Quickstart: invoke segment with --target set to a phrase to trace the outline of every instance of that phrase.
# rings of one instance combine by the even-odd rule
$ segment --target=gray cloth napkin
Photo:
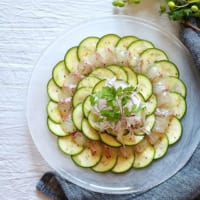
[[[79,187],[62,178],[60,175],[55,172],[48,172],[43,175],[36,186],[37,190],[42,192],[48,196],[53,200],[111,200],[132,200],[130,199],[139,200],[185,200],[200,199],[200,144],[196,150],[192,157],[185,167],[181,170],[175,175],[163,183],[156,187],[152,189],[141,194],[137,194],[117,195],[111,195],[98,193],[89,191]],[[180,38],[185,45],[190,51],[195,63],[196,67],[200,70],[200,32],[194,31],[193,29],[189,28],[182,27]],[[193,18],[189,20],[191,23],[200,27],[200,22]]]
[[[191,54],[195,64],[199,71],[200,69],[200,32],[194,30],[188,27],[186,27],[182,26],[180,34],[180,38],[185,45],[187,47]],[[188,22],[197,27],[200,28],[200,19],[196,19],[191,17],[188,21]]]

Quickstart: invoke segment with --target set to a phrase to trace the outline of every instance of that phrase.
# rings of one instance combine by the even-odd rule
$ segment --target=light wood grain
[[[142,5],[121,9],[115,8],[111,5],[112,0],[83,0],[79,1],[69,0],[45,0],[41,1],[37,0],[21,0],[17,1],[9,0],[1,0],[0,3],[0,187],[0,199],[3,200],[48,199],[35,190],[35,185],[44,172],[51,169],[40,155],[32,141],[27,125],[25,113],[26,113],[26,99],[29,81],[35,64],[41,54],[50,43],[64,31],[68,30],[73,26],[82,22],[87,19],[108,15],[117,14],[133,15],[139,17],[151,19],[151,21],[161,25],[165,30],[178,35],[178,29],[176,24],[169,22],[166,16],[159,17],[158,9],[159,5],[158,1],[154,0],[143,1]]]

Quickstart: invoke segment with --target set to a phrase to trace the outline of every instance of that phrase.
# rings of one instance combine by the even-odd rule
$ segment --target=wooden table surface
[[[0,3],[0,200],[25,200],[48,199],[43,195],[36,191],[35,186],[37,182],[44,172],[52,169],[43,159],[33,143],[27,124],[26,117],[26,103],[27,93],[30,77],[35,64],[46,47],[65,31],[78,24],[86,20],[108,15],[120,15],[120,14],[140,17],[146,19],[159,25],[168,32],[174,33],[178,37],[178,24],[169,21],[167,16],[159,16],[159,1],[155,0],[142,1],[140,5],[133,6],[128,8],[115,8],[111,5],[112,0],[82,0],[78,1],[70,0],[20,0],[16,1],[10,0],[1,0]]]

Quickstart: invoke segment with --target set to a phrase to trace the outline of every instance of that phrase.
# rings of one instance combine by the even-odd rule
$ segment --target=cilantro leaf
[[[107,118],[107,120],[112,121],[110,122],[115,122],[119,120],[121,116],[121,114],[120,110],[106,110],[104,109],[100,111],[101,115]]]
[[[133,86],[130,86],[123,89],[123,94],[126,95],[130,95],[134,90]]]
[[[132,114],[131,113],[127,107],[125,107],[124,110],[125,115],[128,117]]]
[[[104,98],[109,101],[113,100],[114,98],[115,100],[116,95],[116,91],[114,87],[110,87],[106,86],[107,87],[103,87],[101,91],[97,92],[97,96],[100,98]]]
[[[125,105],[132,99],[128,96],[124,96],[123,98],[122,96],[121,103],[123,107]]]

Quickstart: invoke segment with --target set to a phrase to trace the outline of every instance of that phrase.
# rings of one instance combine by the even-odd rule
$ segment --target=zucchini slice
[[[138,81],[137,91],[143,96],[145,101],[148,100],[151,95],[152,95],[153,91],[153,87],[150,80],[144,75],[139,74],[137,77]]]
[[[117,149],[115,148],[110,147],[106,145],[103,145],[103,149],[102,156],[100,162],[92,168],[95,172],[102,172],[100,173],[110,171],[115,165],[117,161]]]
[[[155,90],[155,93],[157,88],[158,92],[167,91],[165,90],[178,93],[184,97],[186,96],[186,87],[182,80],[179,79],[175,77],[164,77],[162,78],[161,78],[155,82],[154,81],[153,87],[154,85],[154,92]]]
[[[131,85],[135,90],[137,86],[137,75],[136,74],[131,68],[127,67],[123,67],[123,68],[126,72],[128,77],[127,76],[127,81],[129,85]]]
[[[139,72],[144,74],[147,73],[148,69],[157,61],[164,60],[168,60],[168,56],[167,55],[163,50],[156,48],[151,48],[144,50],[140,55],[140,56],[138,64],[139,68]]]
[[[58,104],[52,101],[48,101],[50,102],[47,104],[47,112],[49,117],[53,122],[57,123],[61,123],[62,121],[62,119],[60,113],[58,109]]]
[[[58,137],[57,142],[59,149],[63,152],[68,155],[74,155],[78,154],[83,151],[84,147],[80,145],[77,144],[73,138],[73,135],[69,135],[69,136],[62,137]]]
[[[97,124],[99,119],[99,116],[95,114],[95,113],[90,111],[88,115],[88,121],[91,127],[95,129],[95,130],[99,130],[99,128]]]
[[[82,124],[83,114],[82,107],[82,103],[79,103],[74,109],[72,113],[72,119],[75,126],[78,130],[82,130]]]
[[[74,94],[72,100],[73,107],[76,107],[78,104],[83,102],[86,98],[88,96],[92,93],[92,88],[90,87],[83,87],[78,89],[77,89]]]
[[[154,159],[158,159],[164,156],[167,152],[169,143],[168,139],[166,135],[163,136],[163,137],[158,140],[158,141],[154,146],[155,152]]]
[[[108,146],[115,147],[120,147],[122,144],[119,142],[117,140],[114,136],[111,135],[106,133],[100,133],[100,137],[103,143],[107,144]]]
[[[144,108],[146,115],[151,115],[156,110],[157,104],[157,99],[155,95],[153,93],[150,98],[149,97],[148,101],[145,102],[145,108]]]
[[[136,135],[129,133],[122,136],[122,141],[118,141],[120,142],[124,145],[131,146],[135,145],[142,141],[144,138],[144,136],[142,135]]]
[[[81,128],[84,135],[88,138],[92,140],[98,140],[100,139],[99,134],[95,129],[91,127],[87,119],[84,118],[82,121],[82,128]]]
[[[65,81],[69,74],[69,72],[66,67],[64,61],[61,61],[57,63],[53,69],[52,74],[52,76],[56,84],[60,87],[62,87],[63,86]]]
[[[169,145],[171,145],[175,143],[181,138],[182,132],[182,125],[180,121],[181,120],[179,120],[175,117],[173,117],[166,131],[166,136],[168,137]]]
[[[154,80],[161,77],[171,76],[179,78],[179,72],[177,66],[175,64],[168,60],[162,60],[160,61],[156,61],[153,66],[150,67],[147,71],[147,76],[152,80]]]
[[[105,86],[106,80],[102,80],[98,82],[94,87],[92,91],[93,94],[99,91],[101,91],[104,86]]]
[[[100,80],[100,79],[94,76],[90,76],[86,77],[80,80],[80,82],[78,84],[77,89],[78,89],[82,87],[94,87]]]
[[[90,36],[81,41],[78,47],[78,51],[77,52],[79,60],[81,60],[85,57],[95,53],[96,49],[96,46],[99,40],[99,38],[98,37]]]
[[[91,102],[90,99],[90,95],[87,97],[86,98],[83,103],[83,113],[86,118],[88,118],[88,116],[92,108]]]
[[[47,92],[49,97],[52,101],[59,102],[59,97],[61,92],[61,88],[57,86],[53,79],[50,79],[47,85]]]
[[[57,136],[66,136],[70,134],[70,133],[67,132],[63,130],[62,126],[60,126],[62,125],[54,122],[48,117],[47,119],[47,123],[48,127],[51,132],[52,133]]]
[[[133,165],[134,168],[143,168],[147,166],[153,161],[155,153],[155,151],[154,147],[150,144],[148,142],[148,144],[142,152],[139,152],[135,151],[135,159]]]
[[[109,34],[105,35],[99,39],[98,43],[97,44],[96,50],[97,48],[97,50],[103,48],[103,49],[110,48],[114,48],[119,40],[121,38],[117,35],[115,34]]]
[[[116,48],[123,49],[125,49],[126,50],[131,43],[139,39],[135,36],[125,36],[120,39],[119,40],[117,44],[116,43]]]
[[[169,95],[170,93],[171,104],[168,109],[172,111],[175,117],[176,116],[178,119],[182,119],[185,113],[187,108],[186,107],[186,102],[184,98],[179,94],[174,92],[170,92]]]
[[[137,70],[136,66],[138,62],[139,56],[143,51],[149,48],[153,48],[155,46],[152,43],[146,40],[137,40],[133,42],[132,42],[128,48],[128,56],[129,54],[128,62],[130,67],[134,69],[134,71]]]
[[[90,74],[90,76],[94,76],[101,79],[110,79],[114,77],[115,75],[110,69],[106,68],[95,68]]]
[[[134,160],[134,156],[133,149],[130,147],[121,147],[119,151],[119,152],[116,165],[114,167],[112,170],[112,172],[117,173],[122,173],[126,172],[130,169],[132,168]]]
[[[156,122],[156,118],[154,114],[150,114],[152,115],[147,116],[145,122],[145,126],[144,124],[146,131],[150,132],[154,126],[155,122]]]
[[[71,48],[70,48],[65,55],[64,59],[65,65],[68,71],[71,72],[76,72],[78,71],[78,67],[79,61],[77,53],[78,49],[78,47],[76,46]]]
[[[115,75],[118,80],[122,80],[126,82],[127,82],[128,78],[128,76],[126,72],[123,68],[124,67],[121,67],[117,65],[111,65],[106,68],[109,69],[115,74]]]
[[[90,146],[86,148],[80,153],[72,156],[72,160],[79,166],[86,168],[92,167],[96,165],[100,160],[102,155],[102,145],[100,143],[96,142],[93,141],[92,143],[91,141],[89,145],[92,145],[91,149]]]

